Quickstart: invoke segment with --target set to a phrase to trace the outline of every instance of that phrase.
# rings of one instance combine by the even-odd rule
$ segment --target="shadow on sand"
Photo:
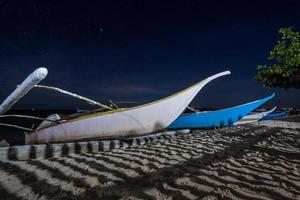
[[[83,154],[74,154],[59,158],[54,158],[42,160],[16,161],[0,162],[0,185],[1,199],[36,199],[40,198],[49,199],[117,199],[121,198],[128,199],[216,199],[295,199],[300,197],[300,169],[299,130],[290,131],[285,129],[251,126],[240,126],[216,130],[194,131],[190,134],[178,136],[139,146],[133,146],[127,149],[115,149],[111,151],[94,154],[89,153]]]

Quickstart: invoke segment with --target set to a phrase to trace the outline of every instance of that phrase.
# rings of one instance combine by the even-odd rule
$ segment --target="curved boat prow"
[[[263,116],[265,116],[273,112],[277,109],[277,106],[274,106],[271,110],[267,111],[267,113]]]
[[[247,115],[234,124],[235,125],[239,125],[253,123],[259,121],[264,117],[268,115],[269,113],[273,112],[276,108],[275,106],[274,108],[268,111],[264,112],[251,114]]]
[[[227,71],[221,72],[211,76],[207,78],[200,82],[204,83],[204,85],[203,86],[210,82],[211,81],[222,76],[228,75],[232,73],[228,70]]]
[[[168,127],[171,123],[175,121],[178,116],[182,113],[195,97],[199,92],[202,88],[210,82],[220,77],[231,74],[231,72],[229,71],[224,71],[211,76],[187,88],[177,93],[158,101],[154,102],[157,105],[158,102],[164,102],[164,103],[160,105],[167,106],[171,107],[172,109],[169,114],[171,114],[168,121],[165,121],[164,126],[165,124],[164,128]],[[182,102],[179,106],[178,102]],[[152,130],[155,131],[159,131],[157,130]]]
[[[223,71],[225,72],[221,72],[211,76],[191,86],[182,91],[177,93],[171,96],[175,96],[181,93],[187,92],[187,91],[192,89],[192,88],[196,89],[196,92],[193,92],[194,95],[190,101],[184,108],[186,108],[193,99],[197,94],[205,85],[214,80],[220,77],[231,74],[231,72],[229,71]]]
[[[260,101],[264,101],[265,102],[271,99],[275,96],[275,93],[271,93],[273,94],[269,96],[264,98],[265,99],[257,100]],[[276,105],[275,108],[276,110]]]
[[[260,121],[267,120],[274,120],[282,118],[288,116],[289,112],[288,114],[288,111],[283,111],[285,112],[280,112],[274,113],[272,112],[268,114],[261,119],[260,120]]]
[[[182,113],[191,102],[201,89],[210,82],[220,77],[231,74],[231,72],[229,71],[224,71],[211,76],[189,87],[177,93],[163,99],[161,101],[166,99],[170,97],[174,97],[177,96],[177,98],[181,96],[185,96],[186,100],[185,104],[183,104],[179,107],[183,110],[179,113]],[[176,119],[175,117],[174,121]]]

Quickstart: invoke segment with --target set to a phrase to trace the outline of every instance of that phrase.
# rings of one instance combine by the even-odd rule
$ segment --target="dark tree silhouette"
[[[293,88],[300,88],[300,33],[293,31],[293,27],[280,28],[279,32],[282,36],[281,40],[278,41],[274,48],[270,53],[270,55],[268,59],[272,61],[272,65],[269,66],[265,65],[259,65],[257,69],[258,69],[258,73],[255,78],[258,81],[262,83],[265,87],[274,88],[286,88],[284,89]]]

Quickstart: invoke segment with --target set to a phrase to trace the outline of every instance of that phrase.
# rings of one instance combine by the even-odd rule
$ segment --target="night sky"
[[[161,98],[183,89],[213,74],[226,70],[231,70],[231,75],[213,81],[202,90],[191,105],[198,107],[227,107],[262,98],[276,92],[277,96],[265,106],[300,106],[300,90],[289,90],[267,89],[253,79],[257,65],[268,63],[269,52],[280,37],[278,29],[284,26],[294,26],[295,30],[300,31],[300,1],[206,1],[187,0],[157,1],[138,0],[102,1],[38,1],[28,0],[24,1],[0,0],[0,102],[27,76],[38,66],[48,67],[49,73],[47,78],[41,83],[66,89],[105,103],[110,99],[118,103],[140,104]],[[68,97],[34,89],[14,107],[18,109],[31,108],[44,109],[85,107],[85,105]]]

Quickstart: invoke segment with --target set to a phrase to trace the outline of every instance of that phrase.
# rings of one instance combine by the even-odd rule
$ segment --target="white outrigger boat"
[[[277,107],[276,106],[271,109],[267,111],[263,112],[256,113],[252,113],[248,115],[247,115],[235,123],[234,124],[234,125],[238,125],[252,123],[256,122],[262,119],[262,118],[275,111]]]
[[[200,82],[177,93],[157,101],[143,105],[130,108],[122,108],[112,109],[111,107],[100,104],[106,111],[100,110],[96,110],[85,113],[72,115],[61,118],[58,114],[51,115],[46,119],[34,130],[32,132],[25,135],[25,144],[50,143],[84,140],[105,139],[133,136],[138,136],[157,131],[167,128],[186,108],[201,89],[209,82],[219,77],[230,74],[230,71],[225,71],[209,77]],[[44,86],[46,88],[55,90],[59,90],[63,93],[78,97],[84,100],[88,100],[88,99],[72,93],[56,88]]]

